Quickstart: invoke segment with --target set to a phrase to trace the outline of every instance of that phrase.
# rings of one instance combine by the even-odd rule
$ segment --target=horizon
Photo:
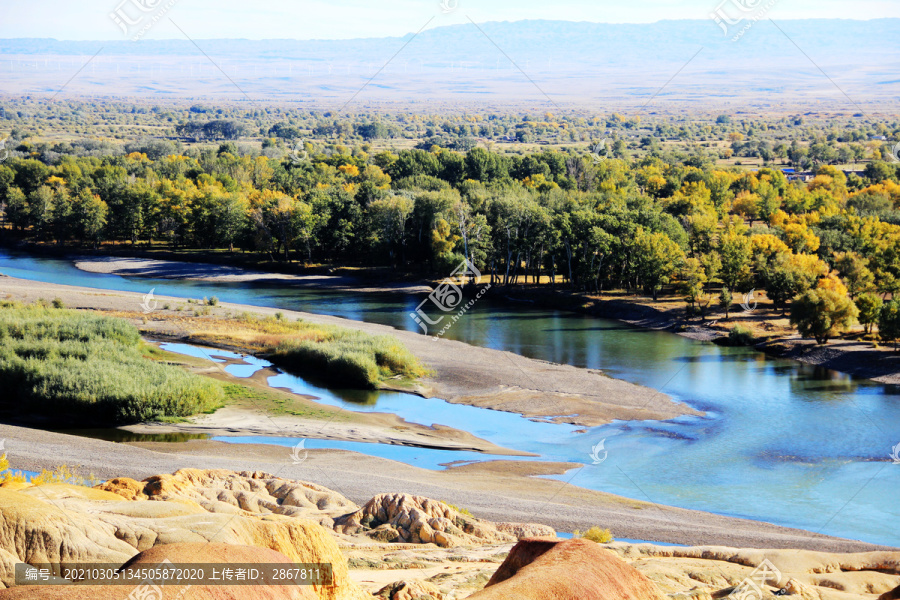
[[[677,3],[666,0],[654,0],[623,6],[577,0],[562,0],[553,4],[491,0],[473,6],[466,0],[390,0],[374,7],[360,0],[341,0],[332,3],[310,2],[295,6],[248,8],[233,0],[196,0],[190,3],[178,0],[91,0],[76,6],[57,0],[49,0],[39,13],[24,5],[8,5],[0,9],[0,39],[54,39],[62,41],[112,41],[123,38],[122,23],[153,13],[161,18],[144,33],[148,39],[241,39],[262,40],[293,39],[306,41],[402,37],[421,30],[457,24],[551,20],[605,24],[652,24],[666,21],[707,20],[715,10],[735,10],[729,1],[745,11],[760,8],[762,0],[700,0]],[[764,7],[773,19],[796,20],[812,18],[864,21],[886,18],[900,18],[900,5],[879,0],[865,0],[854,5],[852,15],[872,15],[866,19],[854,19],[847,8],[835,0],[800,0],[789,4],[778,0],[769,0]]]
[[[246,41],[257,42],[300,41],[304,42],[327,41],[352,41],[390,39],[404,39],[427,32],[469,25],[469,22],[429,26],[419,32],[411,31],[401,34],[347,38],[338,37],[330,38],[309,38],[269,37],[257,38],[244,36],[236,37],[193,37],[190,39],[199,39],[207,41]],[[534,19],[514,19],[475,21],[478,25],[508,24],[512,25],[531,22],[559,23],[615,26],[620,25],[652,26],[668,23],[685,23],[689,22],[706,23],[710,22],[709,16],[705,18],[666,19],[644,22],[619,22],[544,18]],[[57,42],[103,42],[107,43],[122,42],[142,42],[147,41],[158,42],[189,41],[182,35],[170,37],[145,37],[137,40],[119,39],[79,39],[42,36],[38,37],[27,36],[11,37],[0,36],[0,41],[26,41],[33,40],[42,41],[49,40]],[[779,22],[830,21],[835,22],[846,21],[855,23],[881,21],[900,20],[900,15],[887,17],[881,16],[869,18],[823,17],[784,18]]]

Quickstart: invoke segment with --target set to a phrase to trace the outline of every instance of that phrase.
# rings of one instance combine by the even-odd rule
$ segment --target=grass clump
[[[460,514],[465,516],[474,517],[468,509],[460,507],[445,501],[441,501],[446,505]]]
[[[280,341],[269,350],[270,360],[283,368],[314,376],[326,382],[349,388],[372,389],[384,381],[396,377],[414,378],[425,375],[425,370],[415,356],[399,341],[389,336],[375,336],[358,331],[332,327],[321,326],[315,339],[300,339],[288,338]]]
[[[219,383],[190,373],[178,367],[154,362],[144,356],[139,331],[126,321],[64,309],[51,309],[40,306],[0,308],[0,389],[5,390],[0,399],[0,407],[11,409],[18,415],[40,415],[59,423],[124,424],[158,419],[164,417],[185,417],[219,406],[224,396]]]
[[[754,337],[753,333],[750,329],[740,325],[737,325],[729,331],[728,340],[729,345],[734,346],[751,346],[754,342]]]
[[[388,379],[401,378],[412,379],[426,375],[427,371],[417,358],[398,340],[390,336],[379,336],[341,327],[289,320],[280,312],[273,317],[260,318],[247,313],[235,318],[185,323],[185,327],[191,330],[190,340],[197,342],[238,346],[252,353],[264,354],[271,362],[297,375],[313,378],[323,383],[344,388],[373,389]]]
[[[614,537],[609,529],[603,529],[597,526],[594,526],[584,532],[580,532],[578,529],[573,532],[573,537],[587,540],[602,544],[612,543],[614,541]]]

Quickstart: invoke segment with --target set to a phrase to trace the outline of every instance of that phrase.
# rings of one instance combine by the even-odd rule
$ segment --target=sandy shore
[[[118,444],[0,424],[0,439],[4,439],[13,467],[34,470],[61,464],[78,465],[82,473],[92,472],[99,477],[127,476],[139,479],[188,467],[264,471],[283,477],[319,483],[361,504],[380,492],[405,492],[443,500],[469,509],[477,516],[496,521],[539,522],[564,532],[599,525],[611,528],[617,537],[694,545],[721,545],[750,548],[792,548],[840,552],[888,549],[867,543],[828,537],[805,531],[695,511],[660,506],[577,487],[577,473],[570,484],[527,476],[560,473],[582,465],[510,462],[489,462],[434,472],[371,456],[336,450],[310,450],[306,461],[295,465],[287,449],[265,445],[237,445],[208,441]]]
[[[74,265],[79,269],[87,272],[162,279],[187,280],[229,283],[280,281],[302,284],[306,286],[359,292],[374,291],[403,291],[411,293],[430,292],[430,288],[424,285],[412,283],[398,283],[387,286],[369,287],[361,286],[358,280],[342,276],[320,275],[298,275],[251,270],[223,265],[121,257],[100,257],[75,260]]]
[[[504,448],[477,437],[466,431],[437,424],[424,424],[409,422],[392,413],[353,410],[352,404],[345,408],[320,404],[315,397],[296,394],[288,390],[279,390],[268,385],[268,378],[276,374],[274,369],[261,369],[248,378],[239,378],[224,371],[223,365],[204,359],[171,354],[168,355],[191,371],[230,383],[235,383],[276,398],[283,402],[279,404],[257,399],[246,399],[230,403],[212,414],[197,415],[182,423],[150,423],[133,425],[121,428],[134,433],[147,434],[183,433],[216,436],[270,436],[397,445],[453,451],[481,452],[489,455],[531,457],[536,455]],[[209,347],[206,351],[210,357],[216,357],[216,350]],[[240,360],[228,359],[226,363],[247,364]]]
[[[281,313],[287,318],[334,325],[375,334],[393,335],[398,338],[433,371],[433,375],[422,380],[418,393],[452,402],[517,413],[527,417],[589,427],[605,424],[617,420],[668,420],[679,416],[702,414],[683,404],[677,403],[664,393],[607,376],[599,371],[539,361],[508,352],[474,346],[451,340],[433,338],[383,325],[294,311],[221,303],[209,311],[213,315],[252,313],[269,316]],[[140,315],[143,294],[42,283],[6,277],[1,280],[0,292],[15,300],[29,301],[59,297],[69,308],[130,312],[147,321],[141,326],[148,334],[177,338],[182,332],[150,314]],[[159,306],[184,304],[186,300],[156,296]],[[184,315],[173,310],[170,315]]]
[[[662,303],[649,303],[641,300],[603,299],[575,294],[553,295],[542,289],[534,290],[526,287],[506,290],[500,294],[510,299],[526,301],[620,321],[643,328],[665,330],[696,340],[709,341],[726,336],[734,322],[723,320],[725,315],[718,310],[712,310],[706,320],[684,320],[682,307],[674,310]],[[288,280],[310,286],[349,291],[400,291],[414,293],[431,291],[426,286],[409,283],[362,289],[346,277],[306,276],[267,273],[217,265],[132,258],[105,257],[79,260],[75,265],[82,270],[99,273],[179,279],[183,278],[210,281],[245,281]],[[876,348],[869,342],[851,339],[832,340],[827,346],[819,346],[812,340],[805,340],[795,333],[755,345],[757,349],[773,356],[791,359],[887,384],[900,384],[900,353],[893,352],[888,348]],[[735,308],[734,316],[744,320],[763,321],[768,317],[758,315],[740,315]]]

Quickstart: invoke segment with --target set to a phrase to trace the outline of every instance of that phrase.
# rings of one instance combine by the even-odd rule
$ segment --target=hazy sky
[[[470,17],[477,22],[530,19],[554,19],[603,22],[652,22],[665,19],[705,19],[723,0],[329,0],[289,0],[256,2],[245,0],[41,0],[34,2],[0,0],[0,38],[41,37],[74,40],[124,39],[123,33],[109,15],[117,10],[136,21],[143,5],[151,16],[171,4],[169,11],[145,34],[146,38],[179,38],[184,36],[169,22],[168,16],[193,38],[251,38],[338,39],[362,37],[399,36],[420,29],[434,16],[428,28],[464,22]],[[776,19],[819,18],[844,18],[865,19],[900,16],[900,2],[892,0],[725,0],[752,5],[774,3],[769,15]]]

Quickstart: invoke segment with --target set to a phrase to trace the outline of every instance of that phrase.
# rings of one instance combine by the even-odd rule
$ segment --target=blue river
[[[788,360],[773,359],[752,349],[720,347],[667,333],[634,328],[618,322],[520,304],[493,303],[484,298],[456,323],[446,337],[544,360],[603,370],[606,374],[658,390],[707,413],[702,417],[686,417],[664,422],[618,422],[584,431],[572,426],[533,422],[516,415],[390,392],[372,393],[324,389],[284,373],[271,378],[269,384],[316,396],[321,402],[361,411],[393,412],[412,422],[445,425],[463,429],[499,445],[541,455],[537,460],[574,462],[585,466],[560,477],[577,485],[647,501],[760,520],[822,533],[900,547],[900,530],[884,525],[900,518],[896,502],[900,488],[900,466],[891,460],[892,449],[900,443],[900,389]],[[304,311],[380,323],[411,331],[419,330],[409,315],[424,298],[417,295],[339,292],[277,281],[235,284],[123,277],[79,271],[68,261],[0,251],[0,273],[26,279],[110,290],[130,291],[185,298],[218,297],[221,301]],[[485,455],[386,445],[307,440],[307,448],[344,448],[432,469],[460,460],[484,460]],[[244,378],[267,364],[248,356],[243,364],[226,367]],[[295,445],[299,439],[268,438],[230,438],[226,441]],[[188,353],[199,351],[189,347],[166,347]],[[217,349],[213,356],[229,356]]]

